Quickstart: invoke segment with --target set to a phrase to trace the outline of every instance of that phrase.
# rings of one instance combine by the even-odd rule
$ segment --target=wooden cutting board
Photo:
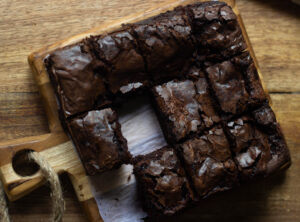
[[[58,173],[67,172],[69,175],[78,198],[91,221],[101,221],[97,206],[91,190],[89,182],[82,165],[72,144],[62,129],[57,113],[57,107],[53,90],[44,66],[43,61],[46,55],[57,48],[79,41],[86,36],[98,34],[111,31],[119,27],[123,23],[134,22],[160,13],[177,6],[195,2],[191,0],[176,1],[172,0],[156,6],[142,13],[129,16],[112,23],[105,23],[98,27],[84,33],[56,43],[31,54],[28,59],[42,98],[44,103],[45,110],[48,118],[50,133],[39,136],[23,138],[6,142],[0,144],[0,167],[1,175],[5,188],[7,194],[10,200],[15,200],[25,195],[31,191],[42,185],[45,181],[38,172],[31,176],[22,177],[15,172],[12,166],[12,159],[16,153],[25,149],[30,149],[39,152],[50,164]],[[240,24],[243,30],[244,37],[248,43],[249,49],[253,58],[255,58],[253,52],[240,16],[233,0],[227,0],[228,4],[232,6],[239,19]],[[256,64],[257,67],[256,59],[254,59]]]

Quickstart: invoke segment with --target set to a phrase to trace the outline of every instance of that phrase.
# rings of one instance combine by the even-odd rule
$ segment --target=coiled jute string
[[[39,165],[41,173],[48,181],[50,185],[52,202],[53,216],[51,221],[56,222],[61,222],[64,213],[65,207],[65,203],[63,197],[62,190],[58,176],[51,166],[49,164],[39,153],[35,152],[32,152],[28,153],[29,160],[31,160],[35,162]],[[4,193],[3,188],[1,181],[0,182],[0,222],[8,222],[10,221]]]
[[[8,222],[10,221],[8,213],[8,210],[5,197],[3,187],[1,180],[0,181],[0,221],[3,222]]]

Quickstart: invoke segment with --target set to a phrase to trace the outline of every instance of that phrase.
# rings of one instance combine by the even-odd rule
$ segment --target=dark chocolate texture
[[[141,50],[145,58],[148,70],[151,74],[155,82],[158,83],[162,80],[168,80],[176,78],[180,78],[186,65],[188,64],[187,59],[191,57],[194,51],[194,46],[193,42],[192,29],[186,10],[181,6],[173,11],[169,11],[153,18],[141,22],[136,24],[132,25],[132,29],[136,36]]]
[[[88,46],[85,41],[64,48],[54,51],[46,60],[46,65],[57,95],[64,117],[68,117],[81,112],[87,111],[94,108],[95,104],[101,107],[111,102],[107,98],[107,94],[105,85],[102,76],[107,72],[105,64],[95,59]]]
[[[139,193],[143,200],[144,208],[150,215],[172,215],[185,208],[193,198],[193,194],[192,192],[184,171],[173,149],[169,147],[165,147],[146,155],[137,157],[133,160],[134,164],[134,171],[138,184]]]
[[[206,132],[198,138],[194,138],[187,141],[180,145],[179,144],[179,149],[182,156],[185,168],[193,183],[192,183],[199,197],[206,197],[214,193],[230,189],[237,183],[237,168],[232,158],[229,144],[221,126],[217,126]]]
[[[248,180],[260,177],[265,177],[278,170],[287,167],[290,163],[290,158],[287,146],[279,125],[276,121],[274,113],[269,106],[264,106],[248,114],[227,123],[225,127],[231,141],[233,154],[234,154],[236,162],[240,172],[240,176],[242,180]]]
[[[195,88],[193,82],[189,80],[184,81],[171,81],[162,85],[154,87],[153,91],[155,103],[160,121],[165,135],[170,142],[176,142],[182,139],[187,137],[189,134],[198,132],[203,126],[199,111],[200,107],[195,98],[196,94]]]
[[[253,62],[248,52],[245,52],[238,56],[234,57],[230,60],[215,64],[205,69],[207,73],[208,77],[210,83],[215,96],[220,106],[220,110],[224,113],[230,116],[238,115],[247,111],[254,107],[257,107],[267,101],[267,99],[263,89]]]
[[[126,139],[122,135],[119,122],[118,122],[116,113],[108,107],[107,109],[90,111],[80,116],[68,121],[68,128],[79,154],[88,174],[92,175],[119,167],[123,163],[128,163],[130,156],[128,152],[127,143]]]
[[[149,78],[146,73],[144,62],[143,58],[137,49],[137,43],[135,39],[128,30],[128,28],[123,29],[115,32],[104,36],[92,37],[91,40],[92,44],[96,50],[96,54],[100,59],[108,64],[110,68],[110,72],[106,76],[110,91],[114,94],[118,92],[125,94],[127,93],[143,87],[147,84]]]
[[[195,83],[197,96],[195,97],[198,102],[200,106],[199,109],[201,117],[206,128],[209,128],[216,124],[220,122],[220,118],[219,115],[216,110],[216,103],[212,97],[211,94],[207,81],[203,72],[198,68],[194,68],[193,67],[192,72],[193,75],[197,74],[197,77]]]
[[[200,3],[192,5],[188,7],[193,14],[192,18],[193,20],[194,30],[196,38],[198,44],[198,58],[202,61],[208,60],[217,61],[223,60],[231,57],[240,53],[246,49],[246,44],[243,38],[242,32],[239,26],[236,16],[232,10],[231,7],[222,2],[211,2],[202,4]]]

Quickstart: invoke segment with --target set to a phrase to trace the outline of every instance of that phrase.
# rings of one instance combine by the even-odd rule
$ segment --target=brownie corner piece
[[[127,142],[121,132],[121,128],[117,118],[117,114],[110,108],[99,110],[93,110],[67,121],[68,128],[72,139],[73,140],[87,173],[91,175],[113,169],[118,168],[121,164],[130,162],[131,154],[128,151]]]
[[[262,177],[265,177],[289,166],[291,162],[289,151],[280,127],[276,121],[275,116],[272,110],[268,105],[264,105],[256,110],[243,116],[230,121],[226,125],[226,131],[232,143],[232,150],[235,157],[235,160],[239,169],[241,179],[245,181]]]
[[[106,89],[102,75],[107,72],[105,64],[96,59],[90,49],[86,41],[84,40],[80,42],[54,51],[48,55],[44,61],[46,67],[55,92],[59,101],[59,107],[65,118],[67,118],[71,116],[94,108],[96,102],[100,108],[112,102],[108,98]]]
[[[194,83],[191,80],[179,81],[174,80],[161,85],[159,85],[154,87],[152,91],[155,105],[162,128],[165,135],[169,142],[176,142],[181,140],[185,138],[189,135],[197,132],[203,130],[203,124],[200,116],[199,109],[199,105],[195,98],[196,94]]]
[[[164,215],[169,216],[177,213],[188,205],[193,199],[193,193],[191,189],[184,170],[181,165],[179,160],[176,155],[174,149],[167,147],[163,147],[163,148],[143,156],[138,156],[133,160],[134,166],[134,173],[137,181],[139,193],[142,198],[144,208],[150,216],[159,216]]]
[[[238,184],[238,173],[236,165],[232,158],[232,156],[229,143],[221,126],[219,125],[211,129],[204,132],[202,136],[192,138],[177,146],[185,168],[191,180],[197,194],[200,198],[204,198],[214,193],[231,189]]]
[[[200,57],[206,60],[212,60],[214,61],[227,59],[240,53],[245,50],[247,46],[245,41],[243,37],[241,29],[237,20],[237,17],[230,6],[223,2],[212,1],[210,2],[200,3],[191,5],[188,7],[192,15],[196,39],[200,45],[198,53]]]

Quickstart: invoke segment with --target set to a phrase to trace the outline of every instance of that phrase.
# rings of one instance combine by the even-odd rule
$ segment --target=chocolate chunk
[[[237,18],[233,11],[232,10],[229,6],[225,6],[220,9],[220,14],[223,19],[227,21],[230,20],[236,20]]]
[[[109,64],[110,72],[106,76],[109,86],[109,88],[113,94],[120,92],[123,94],[134,91],[147,85],[149,78],[146,72],[143,58],[137,49],[137,43],[134,37],[130,33],[127,29],[123,29],[115,32],[104,36],[100,36],[92,37],[91,41],[96,50],[96,53],[99,58]]]
[[[86,171],[89,175],[93,175],[97,173],[117,168],[124,163],[128,163],[130,156],[128,152],[127,143],[126,139],[122,135],[119,122],[118,122],[116,113],[109,108],[107,109],[90,111],[80,116],[68,121],[68,126],[72,139],[74,142],[81,159],[86,169]]]
[[[286,143],[278,123],[274,122],[275,120],[271,110],[269,107],[263,107],[253,112],[254,115],[245,115],[240,118],[234,120],[227,123],[226,130],[232,143],[232,150],[235,156],[235,160],[239,168],[240,174],[242,180],[249,180],[253,178],[265,177],[281,168],[290,164],[290,158]]]
[[[202,121],[200,116],[199,111],[200,106],[194,98],[196,94],[193,82],[189,80],[184,81],[173,81],[154,87],[153,91],[155,103],[161,124],[165,135],[170,142],[175,142],[187,137],[190,133],[195,133],[202,129]]]
[[[85,42],[80,42],[80,43],[57,50],[50,54],[45,61],[50,78],[54,86],[64,117],[68,117],[81,112],[87,111],[93,108],[97,104],[100,108],[110,103],[108,99],[103,77],[107,71],[105,64],[95,59],[88,46]]]
[[[134,172],[138,185],[140,195],[143,199],[144,208],[148,213],[150,215],[172,215],[185,208],[193,198],[193,194],[192,192],[184,171],[173,149],[169,147],[165,147],[144,156],[139,156],[134,159]]]
[[[197,191],[198,196],[203,198],[220,191],[231,189],[237,182],[237,169],[235,164],[231,157],[231,153],[228,141],[227,140],[221,127],[218,126],[206,132],[198,138],[194,138],[187,141],[180,145],[179,149],[183,158],[185,168],[188,174],[191,178],[196,191]]]
[[[252,113],[258,125],[262,126],[266,131],[266,129],[270,129],[272,130],[274,129],[276,124],[276,120],[275,115],[271,108],[267,105],[262,107],[261,107],[253,111]]]

